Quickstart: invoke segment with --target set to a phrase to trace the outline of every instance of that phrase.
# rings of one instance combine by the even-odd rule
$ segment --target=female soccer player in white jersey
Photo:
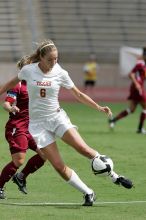
[[[38,147],[39,147],[53,166],[63,178],[71,185],[80,191],[85,195],[85,199],[84,206],[91,206],[95,199],[94,191],[82,182],[82,181],[76,173],[64,163],[59,153],[56,142],[56,136],[59,136],[63,141],[71,146],[81,154],[91,160],[96,159],[98,163],[100,154],[95,150],[87,145],[78,132],[75,125],[72,124],[65,111],[61,109],[58,100],[59,88],[64,87],[70,91],[76,99],[82,103],[91,107],[98,111],[106,113],[109,116],[111,116],[111,110],[107,106],[103,107],[94,102],[91,98],[80,91],[74,84],[69,76],[68,72],[61,68],[61,66],[57,63],[58,55],[58,51],[52,40],[48,40],[41,43],[40,44],[37,49],[30,57],[31,64],[24,66],[18,74],[19,75],[15,77],[3,86],[0,90],[0,94],[1,94],[15,85],[21,80],[25,80],[27,83],[29,98],[29,113],[30,119],[29,130],[36,142]],[[132,188],[133,185],[131,181],[122,176],[120,176],[113,171],[109,173],[109,175],[113,182],[126,188]]]

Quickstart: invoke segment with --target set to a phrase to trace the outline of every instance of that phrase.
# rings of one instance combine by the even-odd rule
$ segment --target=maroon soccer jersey
[[[144,62],[141,62],[139,61],[132,71],[134,74],[135,72],[135,77],[138,83],[142,86],[144,85],[144,81],[146,76],[146,67]]]
[[[14,104],[18,105],[17,106],[20,110],[20,112],[13,113],[9,113],[9,119],[6,125],[6,127],[11,127],[19,129],[23,132],[26,132],[28,129],[29,118],[28,107],[28,95],[26,83],[27,82],[23,81],[22,82],[17,84],[13,89],[8,91],[5,100],[6,101],[10,102],[12,105]]]
[[[27,82],[23,81],[22,82],[16,85],[13,89],[8,91],[5,100],[12,104],[17,105],[17,106],[20,110],[21,111],[14,114],[12,113],[9,114],[9,119],[6,125],[5,136],[9,144],[11,154],[19,152],[25,152],[29,148],[35,151],[36,151],[37,147],[37,146],[34,140],[28,130],[29,119],[28,104],[28,95],[26,83]]]
[[[129,99],[131,99],[137,102],[144,101],[146,101],[146,97],[144,89],[144,81],[146,77],[146,66],[144,62],[143,61],[139,61],[132,71],[135,75],[135,78],[137,82],[141,85],[142,89],[142,94],[139,94],[138,90],[136,88],[134,83],[132,81],[130,88],[130,94],[128,98]]]

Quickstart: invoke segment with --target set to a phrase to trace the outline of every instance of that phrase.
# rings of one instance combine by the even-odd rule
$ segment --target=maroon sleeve
[[[17,101],[17,94],[21,93],[20,92],[20,83],[18,84],[12,89],[8,91],[7,90],[7,94],[5,100],[5,101],[10,102],[12,104]]]

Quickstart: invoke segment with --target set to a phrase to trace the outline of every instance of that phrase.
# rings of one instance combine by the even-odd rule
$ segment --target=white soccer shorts
[[[43,148],[52,143],[56,141],[56,138],[57,136],[61,138],[67,130],[74,127],[76,128],[76,126],[72,124],[69,118],[66,113],[63,109],[59,109],[61,110],[58,112],[56,112],[55,116],[53,116],[50,120],[49,118],[43,121],[39,122],[39,123],[34,121],[34,122],[31,121],[29,125],[29,131],[33,137],[38,147],[39,148]]]

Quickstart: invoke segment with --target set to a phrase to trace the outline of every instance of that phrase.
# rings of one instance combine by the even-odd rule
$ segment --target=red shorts
[[[138,91],[139,90],[134,89],[136,90],[132,89],[131,88],[130,93],[128,97],[129,100],[132,100],[137,103],[144,102],[146,102],[146,95],[144,91],[143,91],[141,96]]]
[[[20,152],[26,152],[28,148],[34,151],[36,151],[37,147],[37,146],[34,140],[31,135],[28,131],[26,132],[17,131],[17,128],[14,134],[13,131],[14,133],[14,129],[12,128],[6,128],[5,135],[7,141],[8,141],[10,149],[11,154],[17,153]]]

